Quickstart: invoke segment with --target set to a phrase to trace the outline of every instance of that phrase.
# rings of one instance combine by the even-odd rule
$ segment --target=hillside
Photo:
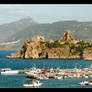
[[[14,39],[10,37],[16,33],[16,32],[20,32],[19,31],[24,29],[29,26],[36,24],[39,24],[35,22],[31,17],[26,17],[28,18],[24,18],[20,20],[9,23],[0,25],[0,44],[2,42],[6,42],[9,40],[7,39],[12,39],[12,40]]]
[[[44,36],[48,39],[47,40],[53,39],[51,40],[56,40],[60,38],[60,37],[64,35],[62,34],[68,30],[71,30],[71,34],[76,38],[78,38],[86,40],[91,40],[92,38],[92,34],[90,34],[92,31],[92,22],[84,22],[70,21],[60,21],[62,22],[57,22],[50,24],[41,24],[30,26],[21,31],[16,33],[13,37],[15,40],[21,39],[20,38],[24,40],[30,39],[33,37],[31,36],[36,36],[41,34],[46,35]]]
[[[15,26],[14,30],[16,27],[16,32],[14,31],[10,32],[11,30],[7,31],[7,34],[6,35],[6,36],[2,36],[5,37],[7,36],[7,35],[8,34],[10,33],[9,37],[7,37],[7,40],[5,41],[10,41],[8,42],[20,40],[20,43],[19,43],[15,45],[10,46],[0,47],[0,49],[5,49],[7,47],[12,47],[8,49],[19,49],[22,45],[24,42],[25,41],[29,39],[33,39],[31,38],[38,35],[44,35],[47,41],[48,40],[56,40],[61,38],[62,36],[63,38],[64,31],[65,33],[68,29],[69,30],[71,31],[71,35],[76,38],[79,38],[87,41],[91,41],[92,43],[92,33],[91,35],[92,29],[92,22],[87,22],[71,21],[56,21],[58,22],[44,24],[36,23],[34,21],[31,23],[28,22],[27,21],[29,21],[29,19],[27,20],[26,21],[27,23],[22,23],[25,24],[20,26],[18,23],[18,26],[13,25]],[[35,24],[36,25],[31,25],[31,24]],[[12,24],[11,26],[13,27]],[[20,27],[20,31],[19,29]],[[12,33],[13,32],[13,35]]]

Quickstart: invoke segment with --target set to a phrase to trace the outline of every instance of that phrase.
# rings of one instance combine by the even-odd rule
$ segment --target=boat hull
[[[2,76],[3,75],[15,75],[19,73],[18,70],[13,71],[15,70],[13,70],[11,71],[0,72]]]
[[[39,85],[28,84],[24,84],[23,87],[26,88],[39,88],[43,85],[42,84],[41,82]]]

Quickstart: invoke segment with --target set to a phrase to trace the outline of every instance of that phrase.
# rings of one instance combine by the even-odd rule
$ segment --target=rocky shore
[[[83,40],[73,38],[70,34],[70,31],[66,31],[68,32],[65,32],[63,37],[61,39],[54,41],[50,40],[52,41],[45,41],[45,40],[44,36],[41,36],[33,37],[32,40],[27,40],[25,41],[23,46],[22,46],[21,50],[16,53],[11,53],[11,55],[10,56],[6,56],[6,58],[17,58],[32,59],[45,59],[43,58],[48,59],[77,59],[92,60],[91,56],[92,57],[91,51],[92,53],[92,44]]]

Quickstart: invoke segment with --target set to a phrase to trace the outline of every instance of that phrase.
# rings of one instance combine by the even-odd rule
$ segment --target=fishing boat
[[[28,82],[27,84],[23,84],[23,87],[26,88],[40,88],[41,87],[43,83],[39,83],[41,82],[39,80],[28,80]],[[32,83],[31,85],[29,82],[31,81]]]
[[[26,72],[24,73],[28,75],[31,74],[40,74],[41,73],[41,69],[37,69],[35,63],[33,68],[30,68],[32,69],[28,72]]]
[[[64,80],[66,78],[70,78],[68,76],[64,76]]]
[[[82,77],[84,78],[88,78],[90,77],[84,74]]]
[[[17,70],[11,70],[11,68],[3,68],[2,70],[1,68],[0,74],[3,75],[15,75],[19,73],[19,71]]]
[[[54,78],[55,79],[63,79],[63,76],[59,75],[55,75]]]
[[[68,78],[74,78],[74,76],[72,75],[68,75]]]
[[[44,76],[43,78],[47,80],[48,79],[50,79],[48,77]]]
[[[89,82],[87,81],[83,81],[79,83],[77,84],[79,85],[89,85]]]
[[[83,81],[77,84],[82,85],[92,85],[92,80],[88,81]]]
[[[84,76],[84,78],[90,78],[88,76]]]
[[[90,68],[92,68],[92,64],[91,63]]]
[[[44,79],[41,75],[36,78],[36,79],[43,80]]]
[[[92,80],[90,80],[89,82],[88,80],[88,85],[92,85]]]

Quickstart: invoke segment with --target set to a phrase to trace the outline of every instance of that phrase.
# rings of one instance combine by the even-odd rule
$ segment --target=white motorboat
[[[28,83],[27,84],[23,84],[23,87],[26,88],[37,88],[41,87],[43,83],[39,83],[41,82],[38,80],[32,80],[32,84]]]
[[[92,83],[88,83],[88,85],[92,85]]]
[[[92,63],[90,67],[91,69],[92,67]]]
[[[50,79],[48,77],[44,76],[44,79],[47,79],[45,80]]]
[[[9,68],[8,68],[1,69],[1,73],[0,71],[1,75],[15,75],[19,73],[19,71],[17,70],[12,70]]]
[[[58,76],[54,76],[55,79],[63,79],[63,76],[62,76],[56,75]]]
[[[14,75],[18,74],[18,70],[10,70],[12,71],[7,71],[1,72],[1,75]]]
[[[90,80],[89,82],[88,80],[88,85],[92,85],[92,80]]]
[[[68,76],[64,76],[64,78],[70,78]]]
[[[41,72],[41,70],[40,69],[36,69],[34,70],[30,70],[29,72],[25,72],[25,74],[40,74]]]
[[[88,85],[90,83],[87,81],[83,81],[79,83],[77,84],[79,85]]]
[[[10,71],[12,69],[10,68],[5,68],[1,69],[1,71]]]
[[[88,76],[84,76],[84,78],[88,78]]]
[[[44,78],[40,76],[35,79],[43,80]]]
[[[74,78],[74,76],[72,75],[68,75],[68,78]]]

